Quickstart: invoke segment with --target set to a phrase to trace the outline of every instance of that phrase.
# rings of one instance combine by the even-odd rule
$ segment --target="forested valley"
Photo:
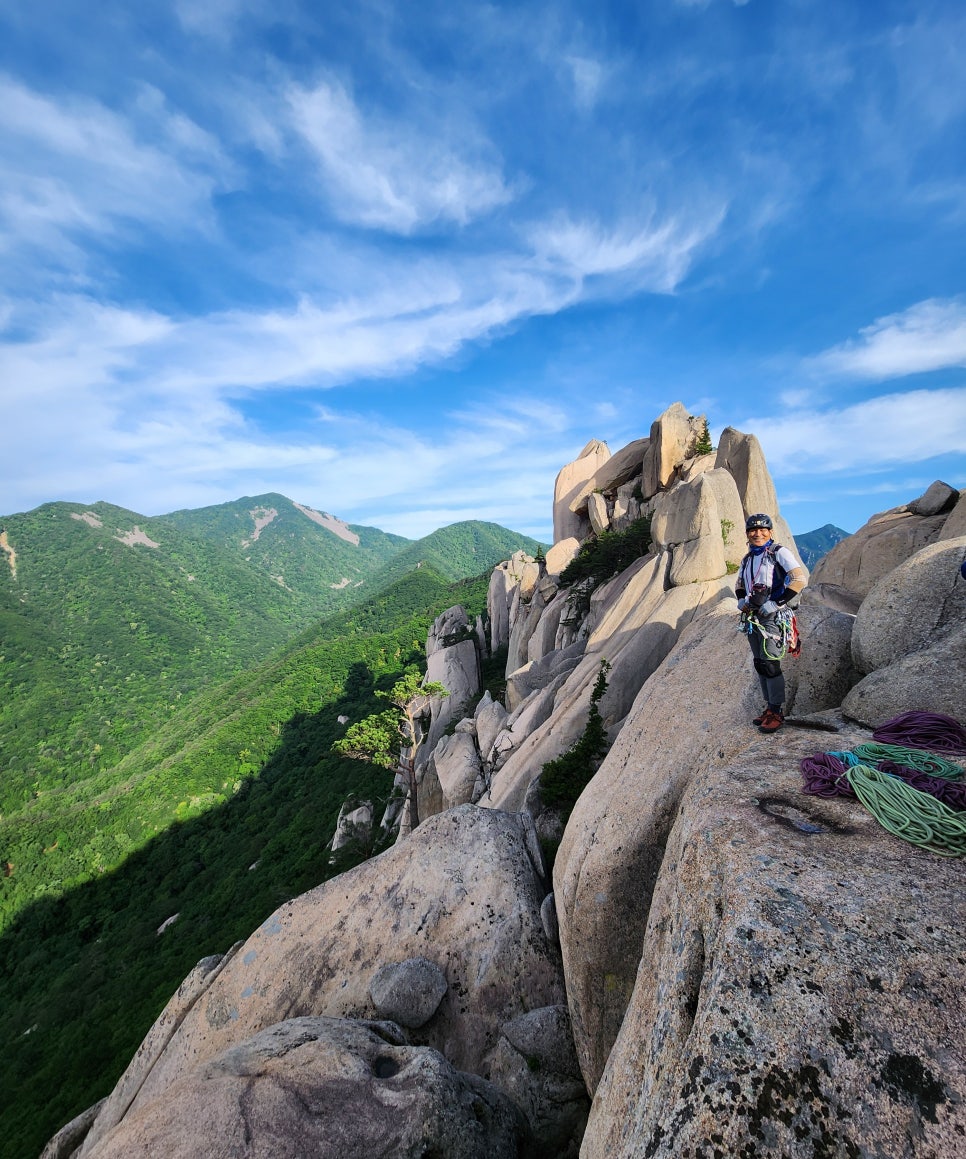
[[[483,611],[490,567],[519,548],[536,549],[535,542],[490,524],[457,524],[415,544],[368,529],[369,555],[341,556],[330,575],[364,560],[353,586],[341,585],[342,611],[331,612],[330,586],[311,599],[332,533],[308,521],[274,519],[277,543],[265,531],[262,560],[239,550],[229,530],[237,514],[216,508],[200,516],[149,520],[107,505],[55,504],[0,521],[16,555],[0,581],[0,997],[2,1108],[0,1112],[0,1155],[7,1159],[35,1157],[54,1130],[109,1091],[152,1022],[195,963],[245,937],[281,903],[336,874],[371,851],[354,848],[334,859],[328,847],[342,803],[354,797],[388,799],[392,777],[383,770],[333,755],[331,745],[344,731],[338,717],[357,719],[380,706],[374,692],[389,687],[408,666],[423,664],[426,631],[436,614],[455,603]],[[316,574],[298,580],[299,550],[315,557]],[[256,501],[277,510],[289,501],[273,495]],[[130,538],[133,526],[159,548]]]

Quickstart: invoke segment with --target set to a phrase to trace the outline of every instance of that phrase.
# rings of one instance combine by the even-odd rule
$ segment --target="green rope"
[[[961,780],[964,775],[963,767],[938,756],[923,750],[876,742],[867,742],[856,747],[851,751],[864,764],[876,764],[883,760],[888,760],[931,776],[935,776],[950,780]]]
[[[902,839],[942,856],[966,856],[966,815],[955,812],[930,795],[913,788],[900,779],[888,775],[869,765],[859,764],[847,769],[846,775],[857,797],[883,827]]]

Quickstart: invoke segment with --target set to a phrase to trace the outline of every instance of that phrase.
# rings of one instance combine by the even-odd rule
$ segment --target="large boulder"
[[[586,498],[586,509],[591,528],[595,535],[599,535],[610,527],[610,519],[607,502],[603,494],[595,492]]]
[[[552,597],[542,610],[538,621],[528,639],[526,660],[531,661],[538,661],[556,648],[561,623],[570,613],[570,592],[566,590],[554,591]]]
[[[511,627],[507,653],[506,670],[511,671],[527,662],[529,654],[529,646],[531,638],[539,626],[544,610],[547,605],[542,592],[538,588],[529,601],[524,602],[522,596],[515,602],[511,612]]]
[[[403,843],[282,906],[238,950],[193,976],[150,1034],[96,1120],[85,1148],[92,1147],[130,1113],[147,1108],[202,1064],[280,1022],[299,1017],[373,1018],[377,1013],[369,989],[375,972],[389,964],[422,957],[438,965],[449,987],[434,1017],[408,1035],[411,1044],[434,1047],[457,1069],[485,1076],[496,1053],[503,1026],[524,1012],[565,1002],[559,950],[546,937],[539,909],[547,891],[536,835],[529,818],[466,805],[428,819]]]
[[[774,526],[774,539],[797,554],[794,538],[789,527],[780,514],[775,490],[760,443],[755,436],[727,427],[722,433],[717,447],[716,468],[726,469],[735,480],[745,516],[756,513],[766,513],[772,516]]]
[[[553,508],[553,544],[569,538],[583,539],[589,528],[586,518],[576,515],[571,506],[579,496],[586,493],[583,488],[601,465],[612,457],[607,444],[593,438],[585,446],[578,457],[560,470],[555,481]]]
[[[717,506],[717,511],[726,564],[734,566],[739,565],[748,549],[747,539],[744,532],[744,523],[745,517],[736,481],[729,471],[715,467],[712,461],[711,467],[702,476],[714,494]]]
[[[778,737],[759,738],[735,760],[698,764],[668,823],[670,833],[651,854],[659,868],[647,910],[633,994],[595,1096],[582,1154],[587,1159],[676,1159],[681,1156],[880,1156],[917,1155],[948,1159],[961,1155],[966,1134],[966,1049],[960,1027],[966,1024],[963,964],[966,959],[966,904],[960,863],[931,855],[890,835],[856,802],[802,796],[798,761],[820,748],[848,748],[870,736],[861,730],[843,731],[822,743],[820,735],[786,728]],[[606,890],[613,926],[619,928],[618,897]],[[664,813],[664,799],[648,803]]]
[[[539,563],[523,551],[518,551],[507,561],[499,563],[491,575],[487,600],[487,611],[490,624],[490,651],[494,653],[509,642],[511,610],[522,594],[525,600],[529,600],[540,579],[541,571]]]
[[[429,763],[439,784],[442,799],[439,812],[472,801],[474,786],[481,771],[480,753],[473,735],[464,731],[458,731],[451,735],[442,737],[433,750]],[[420,798],[419,806],[420,816],[425,818],[430,815]]]
[[[458,606],[441,614],[433,624],[427,639],[427,666],[426,681],[441,683],[449,695],[429,697],[428,704],[430,720],[426,729],[422,761],[426,758],[452,722],[461,718],[469,704],[474,701],[481,691],[481,672],[478,640],[475,630],[462,607]]]
[[[958,573],[966,548],[966,536],[959,539],[943,540],[923,548],[880,579],[863,602],[858,612],[852,637],[852,650],[857,668],[864,674],[890,665],[898,658],[936,645],[952,633],[966,626],[966,586]]]
[[[488,760],[494,741],[506,722],[508,712],[500,701],[494,701],[488,689],[477,706],[474,716],[476,727],[477,744],[480,756],[484,760]]]
[[[555,578],[559,577],[569,564],[578,554],[581,544],[581,539],[576,536],[568,536],[556,542],[546,553],[545,564],[548,575]]]
[[[749,722],[760,704],[747,646],[737,632],[733,605],[723,602],[685,628],[677,644],[643,686],[613,746],[574,809],[554,864],[555,895],[576,1044],[585,1080],[593,1093],[621,1025],[636,980],[649,904],[665,846],[680,800],[695,769],[722,765],[758,736]]]
[[[939,537],[941,539],[948,539],[966,536],[966,491],[960,491],[957,503],[944,520]]]
[[[421,1027],[433,1017],[448,988],[445,974],[437,964],[423,957],[416,957],[400,962],[391,963],[376,971],[370,982],[369,993],[379,1017],[411,1029]]]
[[[632,480],[639,479],[641,475],[643,458],[649,444],[649,438],[636,440],[622,448],[601,464],[590,478],[584,483],[571,503],[571,510],[579,516],[588,514],[588,505],[593,493],[614,492]]]
[[[194,1066],[155,1099],[134,1109],[86,1154],[101,1159],[126,1159],[137,1154],[177,1159],[217,1156],[227,1159],[301,1159],[308,1154],[325,1159],[371,1159],[376,1155],[416,1159],[432,1154],[460,1159],[516,1159],[529,1136],[523,1115],[503,1092],[477,1076],[458,1072],[438,1051],[408,1045],[393,1024],[318,1017],[297,1017],[267,1028]]]
[[[651,532],[655,545],[663,549],[671,549],[672,558],[668,578],[671,585],[678,586],[719,578],[727,573],[722,529],[715,489],[707,474],[701,474],[689,482],[680,482],[656,500],[652,519]]]
[[[810,588],[806,588],[796,614],[802,647],[799,657],[790,657],[783,663],[787,696],[786,711],[797,716],[803,716],[839,706],[848,692],[862,677],[853,664],[851,645],[854,616],[827,605],[813,595]]]
[[[966,536],[931,543],[880,579],[866,598],[858,611],[852,637],[852,651],[856,667],[866,675],[848,694],[841,707],[853,718],[874,726],[902,712],[911,710],[941,712],[966,721],[966,587],[958,572],[966,550]]]
[[[874,516],[857,532],[836,544],[817,564],[809,580],[816,586],[828,584],[847,589],[862,600],[867,596],[876,582],[922,548],[938,538],[947,517],[943,515],[925,516],[915,515],[904,506]]]
[[[645,450],[642,466],[642,490],[645,498],[650,498],[670,485],[682,464],[691,456],[695,446],[705,429],[705,416],[691,416],[680,402],[675,402],[652,423],[648,444]]]
[[[946,714],[959,721],[966,721],[966,626],[936,644],[900,658],[895,663],[870,673],[852,688],[842,703],[842,711],[852,718],[872,727],[877,727],[901,713],[909,711],[922,711]]]
[[[568,1012],[564,1005],[528,1012],[504,1026],[499,1055],[491,1074],[501,1089],[511,1091],[517,1103],[524,1109],[537,1137],[554,1145],[546,1159],[575,1159],[586,1122],[586,1093],[577,1062]],[[552,1118],[546,1118],[548,1108],[563,1108],[563,1115],[555,1110]]]
[[[959,497],[959,491],[940,480],[935,480],[923,495],[911,502],[908,506],[909,510],[914,514],[922,516],[929,516],[951,511],[955,506]]]

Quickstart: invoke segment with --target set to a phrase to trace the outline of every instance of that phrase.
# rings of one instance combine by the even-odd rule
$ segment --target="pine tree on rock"
[[[439,682],[422,683],[420,672],[414,669],[408,672],[388,690],[375,693],[381,699],[388,701],[391,706],[350,726],[343,738],[332,746],[335,752],[353,759],[365,760],[387,769],[392,769],[403,778],[407,786],[411,824],[414,829],[419,823],[415,764],[417,752],[425,737],[421,721],[429,706],[429,699],[434,696],[448,697],[449,691]]]

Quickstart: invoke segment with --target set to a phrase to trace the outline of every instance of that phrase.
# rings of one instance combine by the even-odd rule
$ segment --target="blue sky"
[[[871,514],[913,499],[937,477],[966,488],[966,7],[958,0],[660,0],[530,3],[261,0],[1,0],[0,30],[0,511],[11,513],[54,499],[107,500],[149,515],[274,491],[348,519],[414,537],[461,518],[489,519],[549,541],[553,477],[593,437],[619,450],[674,401],[761,438],[788,523],[799,533],[831,521],[851,532]]]

